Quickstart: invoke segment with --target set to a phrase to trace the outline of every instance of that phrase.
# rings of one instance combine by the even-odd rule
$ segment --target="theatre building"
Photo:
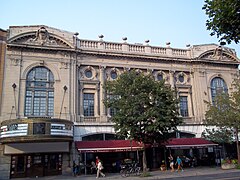
[[[180,113],[185,123],[178,127],[175,137],[189,139],[201,137],[201,133],[205,128],[202,124],[207,107],[204,101],[211,102],[218,92],[229,92],[233,91],[231,84],[238,72],[239,59],[237,57],[235,50],[215,44],[192,45],[184,49],[172,48],[169,42],[165,47],[152,46],[148,40],[141,44],[129,44],[126,37],[120,42],[109,42],[104,40],[104,36],[100,34],[97,40],[84,40],[78,34],[42,25],[33,26],[10,26],[5,33],[5,40],[0,38],[0,47],[4,46],[6,50],[1,50],[0,83],[1,102],[0,113],[1,132],[0,137],[0,168],[1,174],[4,179],[22,177],[36,177],[71,173],[73,161],[86,165],[98,155],[109,165],[120,159],[129,158],[138,159],[142,152],[141,143],[129,140],[120,140],[116,137],[111,118],[114,114],[114,110],[106,108],[103,103],[106,93],[103,88],[104,81],[114,81],[122,73],[133,69],[152,74],[157,81],[164,79],[166,84],[177,90],[180,102]],[[148,162],[149,167],[155,168],[159,166],[164,157],[163,152],[157,146],[155,150],[149,150],[147,155],[154,160]],[[211,143],[199,144],[192,144],[187,139],[189,148],[201,147],[208,148],[216,145]],[[166,149],[177,149],[171,143],[166,145]],[[179,142],[177,143],[180,148],[185,145]],[[87,174],[87,168],[83,169]]]

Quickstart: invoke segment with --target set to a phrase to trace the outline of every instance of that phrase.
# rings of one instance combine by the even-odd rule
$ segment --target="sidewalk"
[[[106,173],[106,177],[98,179],[124,179],[128,180],[133,179],[145,179],[149,180],[154,179],[164,179],[178,177],[196,176],[203,175],[216,174],[223,173],[240,172],[240,170],[236,169],[227,170],[223,170],[219,167],[199,167],[195,168],[188,168],[186,169],[182,172],[171,172],[170,170],[163,172],[159,170],[160,171],[151,171],[149,177],[141,177],[135,176],[125,177],[121,177],[121,175],[117,173]],[[18,180],[29,180],[33,179],[46,180],[72,180],[76,179],[87,180],[92,180],[96,179],[96,175],[82,175],[75,177],[74,177],[70,175],[62,175],[58,176],[52,176],[33,178],[18,178]]]

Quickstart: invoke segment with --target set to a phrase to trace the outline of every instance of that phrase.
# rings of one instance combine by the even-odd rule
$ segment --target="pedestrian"
[[[97,155],[96,157],[96,161],[95,162],[97,168],[99,160],[98,156]]]
[[[97,169],[96,165],[94,161],[92,161],[91,164],[90,168],[91,170],[91,174],[93,174],[96,170]]]
[[[185,165],[188,167],[191,167],[190,160],[186,155],[184,161],[185,161]]]
[[[177,171],[176,169],[177,173],[181,168],[181,171],[183,171],[182,165],[182,161],[180,157],[178,155],[177,158],[176,163],[177,167]]]
[[[100,175],[103,177],[105,177],[105,175],[102,171],[103,167],[104,168],[100,159],[97,160],[99,160],[97,166],[97,174],[96,178],[99,178],[99,174]]]
[[[171,154],[170,153],[169,160],[170,164],[171,172],[174,172],[174,160]]]
[[[76,176],[77,174],[77,163],[76,165],[75,161],[73,161],[73,175]]]

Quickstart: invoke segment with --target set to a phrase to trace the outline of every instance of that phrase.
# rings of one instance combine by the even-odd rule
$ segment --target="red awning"
[[[139,143],[135,141],[127,140],[108,140],[104,141],[76,141],[75,143],[78,150],[78,151],[83,152],[116,152],[129,151],[133,151],[142,150],[142,145]]]
[[[168,148],[192,148],[190,147],[200,148],[212,146],[214,146],[219,145],[212,142],[202,138],[173,138],[171,139],[165,143],[165,146]]]

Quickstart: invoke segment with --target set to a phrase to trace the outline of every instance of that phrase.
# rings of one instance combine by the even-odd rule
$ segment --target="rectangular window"
[[[84,115],[85,116],[94,116],[94,93],[84,93],[83,101]]]
[[[117,111],[116,108],[114,108],[110,107],[110,116],[112,116],[116,115]],[[111,95],[110,93],[109,98],[111,100],[119,99],[120,97],[117,95]]]
[[[188,101],[187,96],[180,96],[180,115],[183,117],[188,117],[189,116],[188,111]]]
[[[46,127],[45,123],[33,123],[33,133],[34,135],[41,134],[45,134],[45,127]]]

